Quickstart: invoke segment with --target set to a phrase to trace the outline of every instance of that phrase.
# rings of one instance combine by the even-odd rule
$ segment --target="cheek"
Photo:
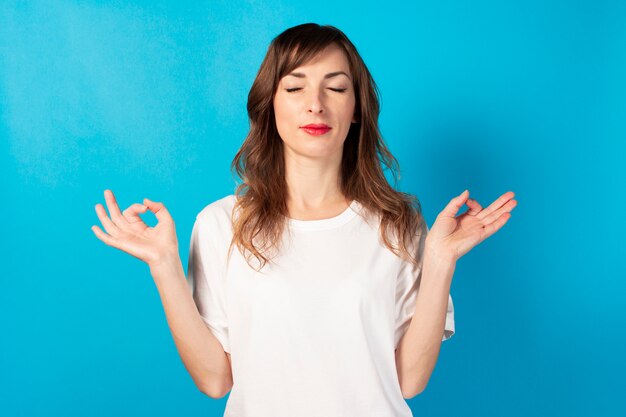
[[[290,137],[291,122],[293,118],[290,113],[289,108],[284,101],[278,100],[274,100],[274,113],[276,128],[283,142],[285,139]]]
[[[355,106],[355,98],[351,98],[345,101],[342,107],[342,117],[345,121],[349,119],[351,121],[356,109]]]
[[[346,112],[352,112],[354,109],[356,103],[356,99],[354,95],[352,93],[349,97],[345,97],[344,102],[343,100],[343,105]]]
[[[294,112],[293,108],[293,104],[288,103],[286,100],[279,100],[274,100],[274,110],[275,116],[277,120],[277,123],[283,124],[287,122],[292,116]]]
[[[283,107],[282,107],[280,102],[276,101],[274,103],[274,113],[276,124],[279,128],[283,123],[284,117]]]

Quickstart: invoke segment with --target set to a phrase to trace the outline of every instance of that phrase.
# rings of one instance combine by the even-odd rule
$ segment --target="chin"
[[[295,154],[314,159],[327,158],[331,158],[338,154],[340,158],[343,151],[343,146],[336,148],[331,148],[327,146],[302,146],[304,147],[292,148]]]

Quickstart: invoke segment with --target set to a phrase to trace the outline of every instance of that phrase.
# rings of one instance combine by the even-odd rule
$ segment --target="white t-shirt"
[[[320,220],[289,220],[283,238],[283,251],[259,273],[250,267],[235,245],[228,263],[227,254],[232,235],[231,215],[236,196],[231,194],[208,205],[198,214],[192,230],[187,279],[199,312],[208,327],[231,356],[233,384],[225,409],[224,417],[340,417],[355,416],[398,417],[413,416],[401,392],[395,362],[395,350],[401,337],[407,330],[415,308],[421,270],[392,253],[379,238],[379,216],[374,217],[356,200],[342,213],[334,217]],[[454,333],[454,307],[450,295],[443,339],[448,340]],[[420,259],[426,234],[422,232],[419,244]]]

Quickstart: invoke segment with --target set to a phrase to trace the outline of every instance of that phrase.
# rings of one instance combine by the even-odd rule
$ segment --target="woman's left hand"
[[[515,194],[510,191],[502,195],[485,209],[475,200],[469,198],[469,191],[465,190],[462,194],[452,199],[442,212],[438,216],[429,231],[426,238],[426,246],[430,251],[447,257],[455,261],[464,255],[477,245],[500,229],[511,217],[510,213],[518,203],[513,198]],[[458,211],[466,203],[470,210],[455,218]]]

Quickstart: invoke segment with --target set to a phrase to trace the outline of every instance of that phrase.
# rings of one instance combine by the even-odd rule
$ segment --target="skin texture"
[[[506,192],[484,209],[477,201],[469,198],[469,191],[465,190],[462,194],[452,199],[438,216],[426,237],[421,281],[414,313],[408,329],[401,340],[396,351],[396,365],[399,381],[404,398],[409,399],[422,392],[425,388],[433,371],[439,355],[444,328],[451,283],[458,259],[474,247],[499,230],[511,217],[510,213],[517,204],[513,192]],[[470,209],[457,217],[458,211],[466,204]]]
[[[287,75],[280,80],[273,102],[276,126],[284,145],[286,180],[288,187],[288,205],[291,217],[306,220],[331,217],[343,211],[348,205],[340,190],[339,183],[339,175],[344,143],[351,124],[356,122],[355,115],[355,94],[347,57],[340,47],[333,44],[320,53],[315,59],[297,68],[292,72],[305,74],[303,78]],[[332,128],[325,135],[311,136],[300,127],[311,123],[324,123]],[[324,79],[325,74],[341,71],[347,73]]]
[[[330,45],[318,57],[293,71],[304,74],[303,78],[286,76],[281,79],[273,101],[276,125],[284,147],[286,181],[288,188],[287,202],[291,218],[309,220],[333,217],[346,209],[348,204],[340,189],[340,169],[344,143],[351,123],[355,123],[355,95],[347,58],[338,45]],[[182,359],[199,388],[213,398],[222,398],[233,387],[230,357],[203,323],[188,291],[179,254],[174,221],[163,203],[144,199],[143,204],[135,203],[121,211],[111,190],[105,190],[104,195],[110,218],[101,204],[96,204],[95,211],[106,232],[95,225],[90,227],[98,239],[147,263],[160,293],[170,328]],[[437,217],[426,238],[421,284],[414,316],[396,351],[396,366],[403,395],[408,399],[423,391],[437,362],[444,326],[448,296],[456,262],[474,247],[495,233],[507,223],[517,203],[511,190],[500,196],[485,209],[466,192],[454,197]],[[321,136],[311,136],[299,127],[311,123],[325,123],[333,129]],[[149,227],[139,216],[148,210],[154,213],[158,221],[156,227]],[[324,75],[342,70],[347,74],[325,79]],[[466,213],[456,215],[464,204],[470,208]]]
[[[474,247],[498,231],[511,217],[510,213],[517,205],[517,201],[512,198],[516,195],[510,191],[505,193],[499,197],[486,208],[482,207],[476,200],[469,198],[469,191],[465,190],[462,194],[452,199],[442,212],[438,216],[430,230],[427,239],[430,247],[456,261]],[[462,205],[466,205],[470,208],[463,214],[456,216]]]
[[[110,214],[109,218],[102,204],[95,204],[95,211],[107,233],[103,232],[98,226],[92,226],[92,230],[98,238],[108,245],[115,247],[151,265],[157,263],[168,255],[178,253],[178,244],[174,222],[167,209],[162,203],[152,201],[146,198],[143,204],[136,203],[132,204],[122,212],[117,203],[115,196],[111,190],[104,190],[104,197]],[[154,228],[148,226],[139,215],[144,213],[148,210],[152,211],[157,218],[158,222]]]
[[[96,204],[95,211],[107,233],[103,232],[97,225],[90,227],[96,236],[107,245],[123,251],[147,263],[161,299],[169,327],[180,356],[186,368],[200,391],[213,398],[221,398],[231,389],[233,382],[230,355],[224,351],[221,344],[210,331],[201,318],[189,290],[179,253],[174,221],[163,203],[144,199],[144,204],[134,203],[121,212],[112,190],[104,190],[104,196],[111,217],[108,216],[102,204]],[[149,209],[157,218],[158,222],[155,227],[150,227],[138,216]]]

